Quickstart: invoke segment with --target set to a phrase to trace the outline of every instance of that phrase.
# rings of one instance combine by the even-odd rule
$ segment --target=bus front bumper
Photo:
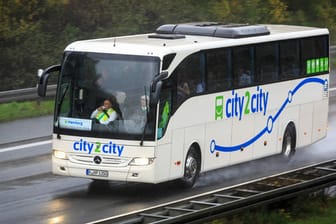
[[[90,165],[74,163],[67,159],[62,159],[56,158],[53,154],[52,159],[52,171],[54,174],[68,176],[87,178],[91,179],[108,180],[128,182],[156,183],[155,178],[155,174],[154,170],[155,161],[153,161],[148,165],[129,165],[120,167],[116,166]]]

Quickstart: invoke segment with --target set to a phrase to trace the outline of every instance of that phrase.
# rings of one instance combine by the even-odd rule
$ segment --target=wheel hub
[[[190,156],[190,157],[187,158],[186,165],[186,178],[191,179],[196,176],[197,170],[197,162],[195,158]]]

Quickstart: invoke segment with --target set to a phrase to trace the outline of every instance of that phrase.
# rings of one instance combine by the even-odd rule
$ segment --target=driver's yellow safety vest
[[[103,122],[108,120],[110,116],[114,111],[111,107],[109,110],[108,108],[108,110],[104,112],[105,111],[99,111],[96,116],[96,119],[100,121],[104,121]]]

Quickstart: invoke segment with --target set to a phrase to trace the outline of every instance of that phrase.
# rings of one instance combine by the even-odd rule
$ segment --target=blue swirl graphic
[[[267,120],[266,127],[261,130],[258,134],[245,142],[241,144],[233,146],[223,146],[217,145],[215,139],[212,139],[210,143],[210,152],[213,153],[216,151],[225,152],[231,152],[240,150],[252,144],[265,134],[267,132],[269,135],[272,131],[274,122],[276,122],[279,117],[286,107],[286,106],[292,102],[294,96],[300,88],[309,83],[316,83],[320,84],[324,86],[327,85],[328,81],[327,79],[324,80],[320,78],[313,77],[302,80],[294,89],[288,91],[288,96],[284,102],[279,109],[279,111],[273,116],[270,115]]]

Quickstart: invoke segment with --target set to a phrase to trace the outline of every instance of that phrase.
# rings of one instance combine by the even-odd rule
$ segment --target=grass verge
[[[54,100],[49,100],[45,101],[39,101],[41,102],[35,101],[15,102],[5,103],[1,103],[0,106],[0,122],[13,121],[19,119],[36,117],[46,115],[52,115],[54,110]]]
[[[256,209],[245,211],[236,215],[230,216],[222,219],[218,219],[206,224],[243,224],[247,223],[260,224],[269,224],[267,223],[277,224],[332,224],[336,223],[336,198],[329,198],[324,195],[317,195],[319,196],[300,197],[268,207],[263,207]]]

